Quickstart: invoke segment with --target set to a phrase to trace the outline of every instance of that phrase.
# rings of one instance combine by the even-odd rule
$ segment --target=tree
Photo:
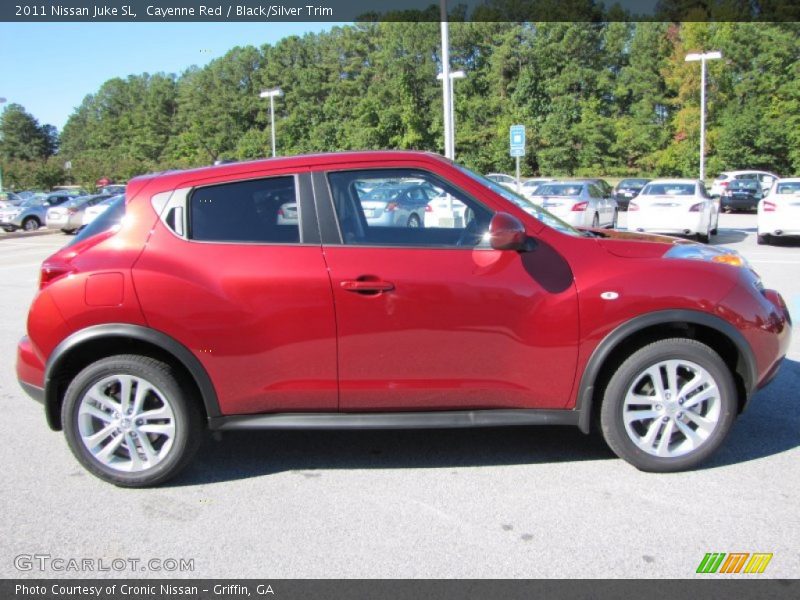
[[[3,112],[0,121],[0,160],[11,160],[16,159],[32,161],[46,159],[54,153],[58,144],[57,134],[54,127],[50,125],[40,126],[37,119],[25,111],[24,107],[18,104],[10,104]]]

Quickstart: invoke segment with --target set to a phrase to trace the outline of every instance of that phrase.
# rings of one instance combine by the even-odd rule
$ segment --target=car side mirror
[[[490,244],[493,250],[510,250],[521,251],[525,249],[527,236],[523,223],[516,217],[508,213],[502,212],[498,212],[492,217],[489,227]]]

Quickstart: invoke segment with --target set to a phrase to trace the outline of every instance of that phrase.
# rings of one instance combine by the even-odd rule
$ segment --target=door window
[[[334,172],[329,174],[328,178],[342,239],[345,244],[391,246],[489,247],[486,235],[493,212],[460,190],[427,172],[409,169],[388,169]]]

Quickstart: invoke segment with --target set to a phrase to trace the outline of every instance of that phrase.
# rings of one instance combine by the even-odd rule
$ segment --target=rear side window
[[[228,183],[198,188],[192,192],[189,202],[189,238],[197,241],[218,242],[284,243],[300,243],[299,210],[296,195],[295,177],[291,176],[271,178]]]
[[[97,234],[108,230],[119,225],[125,213],[125,197],[120,195],[115,201],[111,203],[107,209],[80,231],[80,233],[67,245],[72,245]]]

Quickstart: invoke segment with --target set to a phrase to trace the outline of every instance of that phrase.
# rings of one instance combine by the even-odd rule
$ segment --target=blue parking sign
[[[510,128],[510,154],[512,157],[525,155],[525,146],[526,140],[525,125],[512,125]]]

